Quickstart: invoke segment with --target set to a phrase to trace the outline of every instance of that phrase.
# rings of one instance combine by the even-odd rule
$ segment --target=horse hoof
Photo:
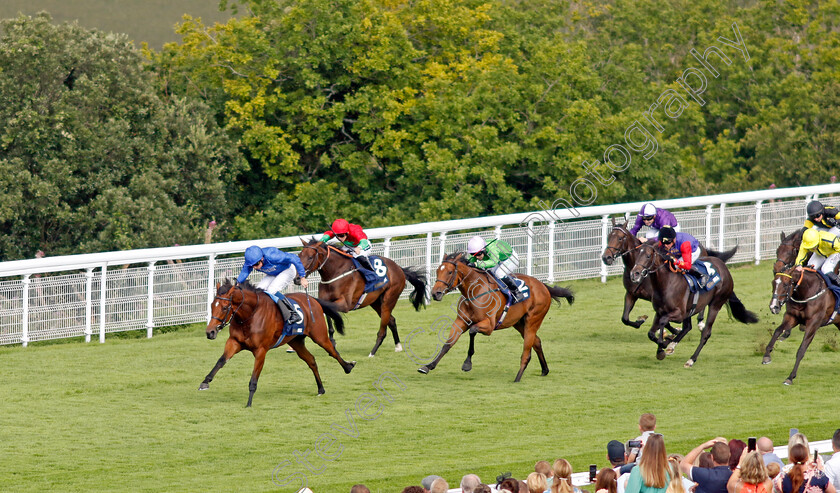
[[[771,363],[771,358],[769,357],[764,357],[761,364],[766,365]]]
[[[429,369],[427,366],[423,366],[419,368],[418,367],[418,372],[422,374],[427,374],[429,373]]]
[[[693,359],[689,359],[684,365],[684,368],[689,368],[693,367],[694,363],[695,363]]]
[[[199,388],[200,392],[202,390],[208,390],[209,388],[209,384],[207,383],[201,383]]]
[[[670,342],[665,350],[665,354],[668,355],[672,355],[675,351],[675,350],[677,343],[673,342]]]
[[[793,384],[792,380],[788,378],[784,381],[784,385],[789,386]]]
[[[295,353],[295,350],[292,348],[290,347],[286,349],[286,353]]]
[[[369,358],[373,358],[376,356],[372,353],[369,353],[369,357],[368,355]]]
[[[467,372],[471,371],[472,367],[471,363],[465,362],[462,366],[462,371]]]
[[[403,351],[403,347],[402,347],[401,343],[398,343],[395,347],[395,352],[401,352]]]
[[[644,323],[648,318],[648,316],[647,315],[643,315],[637,319],[637,322],[642,323]]]
[[[656,356],[657,360],[664,360],[666,356],[666,352],[664,350],[660,349],[658,350],[657,351]]]
[[[544,370],[541,374],[541,376],[545,376],[548,375],[549,371],[547,368],[546,370]]]
[[[319,389],[318,390],[318,396],[323,395],[325,393],[325,389],[321,388]]]
[[[352,362],[348,362],[344,369],[345,373],[348,374],[350,373],[355,366],[356,365],[356,361],[350,361]]]

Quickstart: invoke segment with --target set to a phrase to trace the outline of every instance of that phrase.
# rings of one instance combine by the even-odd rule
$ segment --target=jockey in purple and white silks
[[[672,213],[667,210],[655,207],[652,203],[647,203],[641,209],[636,218],[635,225],[631,228],[630,233],[635,236],[644,225],[650,229],[646,232],[646,240],[650,241],[658,239],[660,229],[664,226],[671,226],[675,231],[679,232],[680,228],[676,219]]]
[[[274,301],[280,309],[284,319],[288,324],[293,325],[302,321],[290,302],[281,292],[291,282],[297,277],[301,279],[300,283],[305,289],[307,286],[306,273],[302,263],[297,255],[285,252],[273,247],[261,248],[257,246],[251,246],[246,249],[244,257],[244,265],[237,279],[237,283],[243,283],[254,269],[267,274],[258,284],[257,288],[263,289]]]

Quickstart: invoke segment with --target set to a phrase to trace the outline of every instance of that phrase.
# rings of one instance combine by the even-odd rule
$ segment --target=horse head
[[[665,265],[665,256],[657,250],[655,246],[648,243],[640,245],[635,265],[630,272],[630,280],[634,283],[638,284],[650,274]]]
[[[625,228],[628,223],[617,225],[613,217],[612,221],[613,227],[607,239],[607,246],[603,253],[602,258],[603,263],[607,265],[612,265],[617,257],[623,256],[630,251],[641,242]]]
[[[299,254],[299,257],[307,274],[321,269],[329,257],[329,248],[327,244],[312,237],[308,243],[301,238],[303,248]]]
[[[437,275],[436,280],[431,289],[431,295],[434,300],[440,301],[444,295],[457,288],[460,283],[463,279],[462,268],[468,268],[463,252],[456,252],[447,255],[443,260],[437,270]]]
[[[774,315],[779,313],[782,307],[786,304],[792,293],[794,284],[793,276],[797,274],[795,268],[791,267],[781,272],[776,273],[772,282],[773,286],[773,292],[769,308]],[[804,273],[800,273],[799,278],[800,283]]]
[[[776,274],[786,271],[792,267],[800,247],[803,229],[799,229],[790,235],[786,237],[782,231],[781,236],[781,242],[776,251],[777,258],[773,266],[773,272]]]
[[[228,278],[224,283],[217,283],[216,288],[217,288],[216,295],[211,305],[211,318],[206,328],[206,337],[212,340],[228,325],[245,302],[244,296],[240,287],[234,286]]]

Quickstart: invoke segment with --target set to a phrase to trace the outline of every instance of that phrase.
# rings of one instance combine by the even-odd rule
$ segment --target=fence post
[[[761,220],[762,200],[757,200],[755,206],[756,211],[755,216],[755,264],[758,265],[761,259]]]
[[[208,291],[207,323],[209,324],[212,314],[212,304],[215,298],[215,277],[216,257],[215,253],[208,256],[208,283],[207,287]]]
[[[27,347],[30,340],[29,335],[29,289],[31,281],[30,274],[24,274],[22,281],[22,327],[21,342],[23,347]]]
[[[154,282],[155,262],[153,261],[148,264],[147,268],[148,272],[147,285],[147,321],[146,325],[147,329],[147,338],[152,338],[153,334],[154,320],[154,307],[153,303],[154,295]]]
[[[93,273],[93,268],[86,268],[86,285],[85,308],[85,342],[90,342],[92,333],[92,286],[94,274]]]
[[[706,235],[705,243],[707,247],[712,244],[711,229],[713,209],[713,205],[706,205],[706,222],[705,237]]]
[[[528,276],[532,275],[533,269],[532,270],[533,258],[533,235],[529,232],[533,232],[534,221],[532,220],[527,223],[527,230],[529,234],[527,234],[527,265],[526,272]]]
[[[601,224],[602,228],[601,233],[601,252],[605,251],[607,244],[607,239],[609,232],[609,214],[602,215]],[[601,282],[606,284],[607,276],[607,266],[602,259],[601,264]]]
[[[106,295],[107,273],[107,264],[103,264],[101,268],[101,276],[100,299],[99,343],[104,343],[105,341],[106,307]]]
[[[445,254],[446,236],[446,232],[441,232],[439,236],[439,241],[440,241],[439,245],[440,253],[439,258],[439,262],[442,262],[443,259]]]
[[[426,251],[426,274],[427,278],[425,298],[424,299],[426,304],[430,304],[431,299],[430,295],[432,282],[431,283],[432,265],[432,246],[433,232],[427,232]]]
[[[726,203],[722,203],[720,206],[719,234],[718,243],[718,247],[719,251],[723,252],[724,250],[725,221],[725,213]]]
[[[554,282],[554,242],[556,225],[554,220],[550,220],[548,226],[548,282]]]
[[[495,235],[495,239],[498,240],[499,240],[501,236],[502,226],[500,225],[494,228]]]
[[[384,239],[383,257],[384,256],[390,258],[390,254],[391,238],[389,237]]]

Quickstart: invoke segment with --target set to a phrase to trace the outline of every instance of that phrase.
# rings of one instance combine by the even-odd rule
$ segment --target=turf
[[[251,409],[244,408],[253,359],[249,353],[238,354],[221,370],[207,392],[196,388],[222,352],[225,337],[209,342],[200,326],[155,335],[152,339],[109,338],[105,344],[76,342],[0,348],[0,441],[3,450],[0,483],[5,491],[293,491],[303,476],[316,493],[348,491],[353,483],[364,482],[375,492],[397,491],[431,473],[442,475],[455,487],[463,473],[475,472],[488,482],[503,471],[523,479],[537,460],[565,457],[581,472],[591,463],[605,465],[605,442],[635,438],[640,413],[655,413],[669,452],[686,452],[702,441],[718,435],[741,438],[766,435],[783,445],[792,426],[814,439],[827,439],[840,424],[835,411],[840,382],[836,377],[838,334],[833,328],[822,328],[808,352],[793,386],[781,385],[791,368],[802,332],[777,345],[772,365],[761,365],[761,350],[781,317],[769,314],[770,264],[734,266],[737,294],[762,322],[743,326],[722,313],[694,369],[682,368],[699,339],[692,332],[671,357],[658,362],[644,331],[620,325],[623,294],[619,279],[561,282],[576,291],[577,303],[553,307],[540,332],[551,372],[542,378],[535,357],[519,384],[513,384],[521,351],[521,337],[511,329],[478,338],[472,373],[460,371],[468,340],[462,339],[429,376],[417,373],[418,362],[435,350],[437,328],[448,328],[452,296],[418,314],[403,302],[396,314],[406,352],[395,353],[390,335],[375,359],[366,357],[374,341],[374,312],[368,309],[348,315],[348,334],[337,341],[343,357],[360,361],[349,376],[321,348],[313,348],[328,393],[318,398],[312,375],[303,362],[280,349],[270,352]],[[633,314],[651,313],[650,304],[641,301]]]

